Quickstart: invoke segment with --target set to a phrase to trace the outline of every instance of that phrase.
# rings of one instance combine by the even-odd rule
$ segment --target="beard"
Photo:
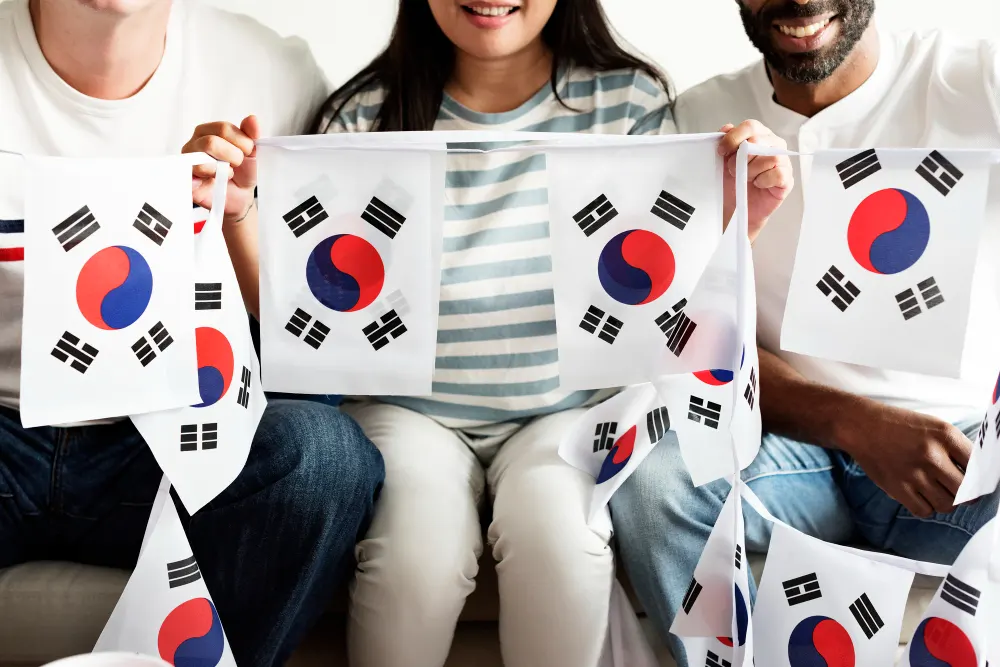
[[[765,7],[755,14],[738,0],[742,20],[748,37],[774,72],[790,82],[802,84],[813,84],[821,82],[833,74],[848,57],[869,27],[875,10],[875,0],[818,0],[805,5],[800,5],[790,0],[776,3]],[[806,53],[788,53],[778,50],[774,42],[773,27],[776,20],[819,16],[832,12],[837,14],[842,28],[835,42],[818,50]]]

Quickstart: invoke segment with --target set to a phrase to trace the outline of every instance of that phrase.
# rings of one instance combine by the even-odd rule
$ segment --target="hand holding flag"
[[[794,174],[789,156],[751,155],[749,159],[747,183],[753,185],[748,190],[749,238],[753,240],[794,187]],[[785,150],[787,146],[786,142],[757,120],[747,120],[736,126],[728,124],[719,129],[726,134],[719,142],[718,151],[726,160],[724,187],[724,224],[728,224],[736,208],[735,184],[737,151],[743,141]]]

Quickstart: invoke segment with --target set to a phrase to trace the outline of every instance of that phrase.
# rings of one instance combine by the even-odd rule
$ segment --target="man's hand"
[[[771,215],[781,204],[794,187],[794,174],[789,156],[758,156],[750,155],[748,159],[748,183],[749,237],[754,240]],[[747,120],[736,126],[728,124],[719,130],[726,135],[720,140],[718,151],[725,159],[724,206],[724,221],[729,222],[735,210],[735,183],[737,150],[744,141],[774,148],[786,149],[787,143],[757,120]]]
[[[196,128],[192,137],[182,148],[183,153],[203,152],[215,159],[228,162],[231,168],[228,176],[231,180],[227,191],[224,220],[226,224],[236,224],[246,217],[254,203],[254,192],[257,182],[255,142],[260,136],[260,128],[256,116],[250,116],[243,120],[240,127],[226,122],[214,122],[201,125]],[[193,170],[193,202],[207,209],[212,208],[211,193],[215,177],[215,165],[198,165]]]
[[[972,444],[962,432],[952,425],[932,417],[862,399],[845,415],[837,439],[842,449],[854,458],[872,481],[916,516],[925,518],[934,512],[949,513],[954,509],[954,501],[971,454]]]

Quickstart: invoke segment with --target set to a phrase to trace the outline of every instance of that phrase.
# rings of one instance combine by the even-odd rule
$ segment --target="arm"
[[[858,463],[873,482],[917,516],[926,517],[933,512],[948,513],[954,509],[954,501],[970,456],[972,443],[955,426],[929,416],[895,407],[809,381],[776,355],[758,347],[760,361],[761,407],[765,431],[847,453]]]

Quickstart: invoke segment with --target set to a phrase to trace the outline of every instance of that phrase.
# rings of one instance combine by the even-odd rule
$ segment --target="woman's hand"
[[[257,179],[255,143],[260,136],[259,124],[255,116],[247,116],[238,128],[231,123],[217,122],[197,126],[191,139],[183,146],[182,153],[203,152],[214,158],[229,163],[228,173],[222,176],[230,179],[227,190],[222,230],[247,310],[256,317],[259,313],[259,252],[257,232],[257,219],[254,195]],[[216,176],[214,165],[200,165],[193,168],[192,190],[194,203],[207,209],[212,207],[211,195]]]
[[[244,119],[239,127],[227,122],[216,122],[199,125],[191,138],[182,149],[183,153],[203,152],[215,159],[227,162],[230,166],[230,180],[225,203],[224,224],[231,225],[244,221],[254,204],[254,192],[257,182],[255,142],[260,136],[260,128],[256,117],[251,115]],[[216,174],[214,165],[198,165],[193,168],[193,203],[208,209],[212,208],[211,193]]]
[[[758,156],[750,155],[748,163],[749,238],[754,240],[769,218],[789,194],[794,186],[794,174],[789,156]],[[718,152],[725,160],[724,205],[724,221],[728,224],[735,211],[735,185],[737,150],[744,141],[774,148],[786,149],[786,142],[756,120],[747,120],[736,126],[729,123],[719,130],[726,135],[719,141]]]

